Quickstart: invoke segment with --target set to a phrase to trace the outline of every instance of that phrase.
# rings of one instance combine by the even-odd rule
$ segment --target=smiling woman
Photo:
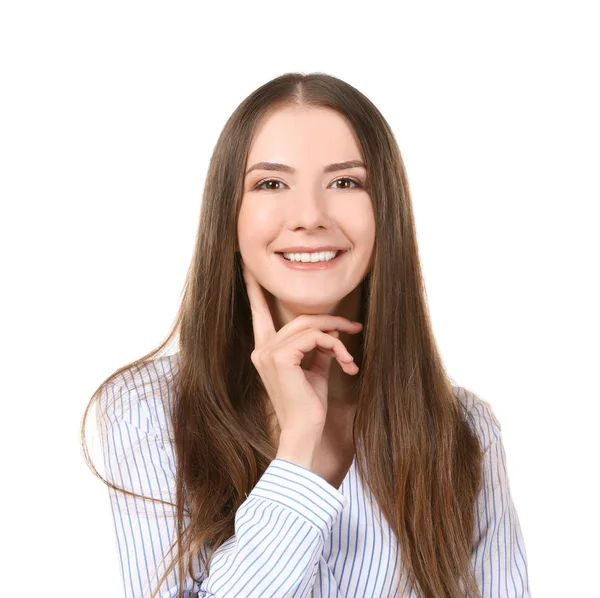
[[[392,130],[377,108],[356,88],[330,75],[288,73],[264,84],[242,102],[228,120],[218,140],[208,170],[197,238],[180,311],[170,334],[159,347],[108,377],[93,395],[82,422],[95,399],[126,597],[320,597],[359,596],[441,598],[529,597],[526,553],[517,513],[511,497],[500,425],[490,406],[470,390],[453,385],[441,359],[431,327],[419,257],[407,175]],[[178,334],[180,350],[174,355],[159,355]]]
[[[359,142],[347,120],[338,111],[325,107],[314,107],[310,110],[297,104],[273,110],[258,123],[249,147],[244,185],[237,223],[238,248],[244,263],[263,290],[275,328],[279,330],[302,315],[327,314],[358,321],[363,297],[361,284],[372,267],[375,243],[375,216],[367,182],[367,170]],[[349,406],[357,403],[358,397],[352,376],[334,364],[327,371],[327,409],[336,404]],[[359,355],[361,339],[340,329],[340,343],[353,355]],[[302,365],[312,363],[317,353],[323,353],[325,348],[316,346],[302,355]],[[334,461],[331,454],[321,454],[311,469],[315,470],[323,460]],[[333,410],[324,421],[331,422]],[[339,472],[333,472],[332,479],[339,477]]]

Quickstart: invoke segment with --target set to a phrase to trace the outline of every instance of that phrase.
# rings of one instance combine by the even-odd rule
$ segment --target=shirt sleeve
[[[348,499],[322,477],[299,465],[277,457],[271,463],[235,516],[235,536],[217,550],[211,563],[211,573],[201,585],[200,597],[229,598],[257,598],[267,596],[306,598],[311,596],[324,546],[336,521],[346,506]]]
[[[164,414],[161,400],[146,387],[128,388],[118,382],[103,388],[96,413],[103,455],[106,479],[121,488],[145,496],[160,499],[175,505],[176,465],[174,450],[166,430],[158,423]],[[125,598],[149,598],[177,550],[169,551],[176,538],[176,507],[138,498],[108,487]],[[161,587],[158,598],[175,598],[178,594],[180,582],[175,568]],[[184,598],[197,597],[198,585],[188,576],[184,581]],[[201,576],[200,558],[195,561],[195,575]]]
[[[474,530],[472,561],[482,598],[530,598],[526,551],[519,520],[511,495],[507,469],[506,457],[499,425],[496,419],[492,414],[489,432],[491,440],[485,451],[483,468],[484,474],[483,485],[477,501],[476,514],[476,525]]]
[[[279,597],[310,598],[324,546],[335,522],[347,504],[347,498],[320,476],[292,462],[278,458],[273,460],[235,515],[235,534],[215,551],[210,564],[210,575],[206,576],[197,557],[194,573],[200,584],[188,577],[184,582],[184,598],[256,598],[271,595]],[[127,490],[175,503],[175,453],[169,438],[155,425],[156,419],[148,407],[154,403],[139,399],[135,391],[109,387],[103,396],[98,414],[98,427],[102,436],[106,479]],[[109,488],[121,572],[126,598],[144,598],[150,596],[172,555],[158,568],[176,537],[175,508],[131,497]],[[180,581],[173,570],[157,595],[161,598],[177,598]]]

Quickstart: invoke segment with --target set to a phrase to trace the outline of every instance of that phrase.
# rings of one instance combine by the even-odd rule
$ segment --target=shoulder
[[[452,387],[456,397],[463,409],[466,418],[479,437],[483,451],[486,451],[492,443],[500,438],[501,434],[501,425],[493,410],[492,406],[484,400],[472,390],[452,383]]]
[[[150,360],[140,365],[132,367],[124,371],[101,389],[96,412],[98,420],[113,424],[123,420],[139,428],[147,431],[151,428],[162,431],[171,432],[171,416],[174,398],[174,384],[179,362],[179,353]]]

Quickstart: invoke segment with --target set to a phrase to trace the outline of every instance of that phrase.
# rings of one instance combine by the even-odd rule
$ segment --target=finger
[[[359,370],[359,368],[354,361],[345,362],[338,359],[334,351],[326,350],[318,347],[315,351],[315,355],[311,364],[311,368],[320,368],[329,373],[329,369],[334,358],[338,362],[342,370],[349,375],[355,375]]]
[[[261,347],[271,338],[276,334],[276,332],[269,306],[263,292],[261,286],[246,266],[242,259],[242,270],[245,281],[251,309],[255,344],[255,348]]]
[[[318,345],[317,347],[310,367],[319,368],[328,373],[331,365],[332,359],[334,359],[339,363],[341,368],[349,375],[355,375],[358,371],[358,367],[353,360],[345,348],[341,351],[336,352],[336,349],[327,349]]]
[[[309,329],[327,330],[329,333],[333,330],[342,330],[350,334],[354,334],[359,333],[362,329],[362,324],[354,322],[344,317],[325,314],[319,314],[315,315],[301,315],[295,318],[283,326],[278,333],[281,337],[290,337]]]
[[[317,346],[310,365],[312,367],[316,365],[319,368],[329,370],[331,360],[336,358],[335,352],[331,349],[327,349],[321,346]],[[335,330],[328,330],[324,333],[331,335],[335,338],[339,339],[339,331]],[[318,353],[320,353],[327,357],[319,357]]]
[[[329,358],[336,358],[336,355],[334,351],[317,345],[310,366],[311,367],[316,363],[318,367],[324,368],[329,366],[329,361],[326,359],[319,359],[317,352],[321,353]],[[339,339],[339,331],[335,330],[326,330],[325,333],[330,335],[335,338]]]
[[[316,348],[333,351],[335,357],[342,366],[353,363],[353,358],[342,342],[331,335],[320,330],[310,329],[299,333],[287,341],[286,346],[292,345],[295,350],[292,352],[293,358],[293,365],[300,365],[305,354]],[[325,357],[324,352],[318,351]]]

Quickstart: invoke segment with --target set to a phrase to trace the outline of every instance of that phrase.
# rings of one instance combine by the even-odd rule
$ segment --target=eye
[[[268,183],[276,183],[285,185],[285,183],[276,179],[267,179],[258,183],[252,190],[264,190],[275,191],[280,189],[266,189],[262,187]],[[363,186],[359,181],[353,178],[349,177],[342,177],[332,182],[332,185],[341,181],[348,181],[354,184],[357,188],[362,188]],[[351,187],[343,187],[345,188],[338,187],[338,190],[345,190],[353,188]]]
[[[279,190],[277,189],[264,189],[263,186],[268,183],[273,183],[284,184],[283,182],[275,179],[267,179],[257,184],[253,189],[254,190],[268,190],[270,191],[275,190]]]
[[[358,180],[348,177],[343,177],[338,179],[337,179],[332,183],[337,183],[341,181],[348,181],[353,183],[359,188],[363,187],[362,186],[362,185]]]

